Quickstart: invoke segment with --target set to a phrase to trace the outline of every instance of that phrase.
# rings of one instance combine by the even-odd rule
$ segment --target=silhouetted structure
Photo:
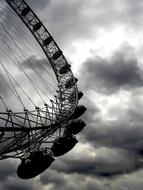
[[[2,65],[9,79],[13,89],[11,89],[18,99],[23,108],[22,112],[14,112],[7,107],[4,100],[1,96],[0,99],[6,109],[4,112],[0,112],[0,118],[3,125],[0,129],[1,133],[0,138],[1,147],[0,148],[0,159],[13,158],[21,159],[21,163],[17,170],[17,175],[23,179],[28,179],[37,176],[51,165],[54,160],[54,157],[60,156],[70,151],[75,146],[78,141],[74,135],[78,134],[85,126],[85,123],[81,120],[74,120],[81,116],[87,109],[83,106],[77,104],[84,94],[80,91],[78,91],[77,84],[78,79],[74,77],[71,68],[60,49],[51,35],[37,16],[25,1],[26,0],[5,0],[9,6],[12,8],[32,34],[44,52],[55,74],[58,83],[57,88],[58,86],[57,94],[54,94],[54,98],[50,100],[50,104],[44,101],[41,94],[39,92],[41,89],[26,73],[22,67],[18,65],[17,67],[22,70],[22,71],[31,83],[37,93],[43,101],[43,105],[39,108],[35,103],[33,111],[28,110],[14,85],[14,83],[11,79],[10,71],[7,71],[4,65]],[[31,97],[20,87],[23,93],[31,102],[33,104]],[[48,86],[50,84],[45,80],[43,84]],[[44,78],[39,74],[40,80]],[[4,31],[10,35],[4,27]],[[17,45],[13,37],[12,41]],[[32,72],[35,72],[34,68]],[[8,6],[8,11],[10,10]]]

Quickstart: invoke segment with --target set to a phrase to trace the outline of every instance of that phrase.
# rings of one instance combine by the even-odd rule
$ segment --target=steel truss
[[[64,56],[62,52],[51,35],[36,15],[24,0],[5,0],[21,19],[30,31],[37,41],[43,50],[53,69],[55,73],[58,83],[59,90],[58,90],[54,100],[52,100],[50,105],[45,104],[45,108],[40,108],[36,107],[34,111],[30,111],[25,108],[23,112],[19,113],[15,113],[7,109],[6,112],[0,113],[0,118],[2,127],[0,127],[1,134],[0,135],[0,142],[3,147],[0,147],[0,159],[11,157],[20,158],[24,157],[29,154],[30,151],[39,150],[42,146],[42,144],[49,142],[50,145],[54,140],[53,134],[58,136],[62,135],[62,129],[66,127],[69,121],[77,106],[78,102],[78,91],[76,83],[77,82],[72,73],[70,66]]]

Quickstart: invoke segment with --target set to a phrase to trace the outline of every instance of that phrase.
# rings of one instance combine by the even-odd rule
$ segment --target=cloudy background
[[[6,160],[0,162],[0,189],[7,190],[32,190],[36,189],[43,190],[53,190],[57,189],[62,190],[109,190],[141,190],[143,185],[143,122],[143,53],[143,4],[142,0],[67,0],[34,0],[26,0],[35,11],[47,27],[59,45],[70,62],[75,76],[79,78],[78,87],[83,91],[85,96],[80,103],[86,105],[88,110],[82,119],[87,123],[86,127],[78,136],[79,143],[73,150],[64,156],[57,159],[49,169],[35,179],[24,181],[19,179],[16,175],[16,168],[18,164],[16,160]]]

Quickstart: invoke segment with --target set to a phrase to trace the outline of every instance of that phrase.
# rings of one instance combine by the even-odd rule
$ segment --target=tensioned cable
[[[35,136],[35,140],[39,138],[40,140],[41,137],[36,138]],[[38,87],[38,89],[39,89],[39,88]],[[53,112],[53,109],[52,110]]]
[[[45,68],[44,67],[39,61],[39,63],[40,67],[45,71],[46,71],[48,75],[50,75],[53,82],[53,83],[57,84],[57,81],[55,80],[55,76],[51,73]],[[21,44],[28,50],[29,50],[30,53],[31,51],[34,52],[30,49],[29,48],[29,47],[24,44]],[[15,31],[11,31],[15,34],[16,35]],[[52,83],[51,86],[53,87]],[[21,41],[21,39],[18,40]],[[13,39],[15,40],[14,37]],[[48,81],[47,80],[47,82],[48,82]]]
[[[36,88],[37,87],[46,97],[50,100],[49,96],[35,83],[28,75],[24,70],[22,66],[17,63],[16,64],[16,60],[15,62],[12,58],[9,57],[7,53],[5,53],[5,51],[0,48],[0,50],[4,52],[4,54],[6,54],[15,65],[20,69],[22,69],[23,73],[26,75],[30,82],[33,87],[41,98],[43,102],[45,102]],[[32,84],[33,82],[33,86]]]
[[[6,4],[4,4],[6,8],[10,11],[11,11],[10,13],[11,13],[15,16],[14,12],[12,11],[11,10],[11,8]],[[12,18],[14,17],[11,17],[9,18],[15,22],[13,23],[18,22],[20,25],[21,27],[22,23],[18,20],[16,18],[16,20]],[[54,80],[55,76],[54,78],[54,74],[53,76],[49,71],[45,69],[47,72],[47,73],[51,75],[54,81],[55,82],[57,81],[55,80]],[[15,25],[15,28],[17,28],[17,30],[21,28],[16,27],[19,25]],[[27,47],[29,50],[29,51],[33,51],[32,50]],[[15,31],[11,31],[14,32],[15,34]],[[22,30],[23,32],[25,31],[23,30]],[[6,14],[5,13],[5,15],[6,15]],[[27,35],[27,34],[26,33],[26,35]]]
[[[35,106],[35,104],[32,100],[24,90],[19,84],[12,76],[6,69],[5,67],[5,71],[6,70],[8,74],[13,80],[17,85],[23,92],[28,99],[29,99],[31,103]],[[3,78],[1,74],[0,76],[6,84],[11,90],[15,95],[17,98],[18,98],[13,89],[12,89],[4,78],[4,76]],[[0,65],[2,63],[0,59]],[[3,66],[4,68],[4,65]]]
[[[43,69],[45,71],[50,75],[51,75],[53,82],[56,83],[55,77],[45,68],[41,65],[40,65]],[[13,19],[13,17],[10,17],[10,19]],[[6,8],[11,9],[9,7]],[[13,32],[15,33],[14,30]],[[29,50],[31,51],[30,48]],[[53,87],[52,84],[51,86]],[[15,15],[14,14],[14,16],[15,16]],[[15,23],[15,20],[14,21]],[[20,23],[20,22],[19,21],[19,23]],[[16,26],[17,28],[17,25]]]
[[[39,95],[44,103],[43,99],[35,87],[35,86],[33,86],[36,91]],[[20,99],[19,95],[17,94],[17,91],[15,91],[18,97]],[[21,102],[23,106],[23,103]],[[7,55],[11,59],[9,56]],[[4,51],[2,50],[5,53]],[[31,79],[30,80],[31,81]],[[13,82],[11,81],[11,82]],[[3,27],[4,28],[4,27]],[[13,61],[13,60],[12,60]],[[29,78],[29,77],[28,77]],[[13,85],[13,84],[12,84]],[[13,86],[14,87],[14,86]],[[14,88],[15,89],[15,88]],[[20,101],[21,101],[21,100]]]
[[[44,68],[44,70],[45,70],[45,69]],[[45,94],[45,93],[44,92],[44,94]]]
[[[2,97],[1,95],[0,98],[6,110],[8,110],[8,108],[5,102]]]
[[[41,90],[42,93],[42,91],[39,86],[27,75],[27,73],[24,71],[23,67],[17,64],[11,57],[9,57],[9,55],[1,47],[0,49],[4,54],[7,55],[7,57],[9,57],[9,58],[19,69],[22,69],[23,72],[27,77],[28,78],[32,86],[32,85],[36,92],[36,91],[40,98],[41,98],[41,100],[45,103],[44,99],[42,97],[38,90],[36,89],[39,88]],[[45,94],[45,96],[48,96]],[[35,86],[37,86],[35,87]],[[37,88],[36,88],[37,87]],[[44,92],[43,92],[44,93]]]
[[[4,29],[10,37],[12,39],[13,42],[20,51],[23,53],[22,50],[20,48],[16,43],[12,37],[8,32],[5,27],[1,24]],[[45,86],[45,83],[44,83],[44,86],[47,88],[48,87],[48,90],[50,90],[49,86],[48,86],[47,85]],[[37,74],[43,79],[43,77],[41,75],[38,74],[38,72],[36,72]],[[47,98],[47,94],[44,93],[44,95],[46,95]],[[32,79],[30,79],[30,82]],[[10,48],[9,45],[8,46]],[[33,70],[35,70],[34,68]],[[43,83],[43,81],[41,81]],[[51,99],[48,97],[49,99]],[[53,92],[52,92],[53,93]],[[53,95],[53,94],[52,95]]]
[[[20,50],[22,54],[23,54],[22,50],[20,48],[16,43],[14,40],[13,41],[18,49]],[[21,68],[24,72],[26,75],[27,77],[27,75],[24,70],[22,66],[18,65],[20,66],[17,65],[19,64],[16,64],[17,66]],[[38,71],[37,73],[33,67],[33,72],[34,70],[43,80],[43,77],[39,74],[38,73]],[[12,40],[12,36],[7,32],[9,31],[6,31],[6,30],[2,24],[1,24],[5,30],[9,35],[11,38]],[[45,86],[45,82],[44,84],[42,80],[41,83],[42,81],[43,85],[47,88],[47,85]],[[50,88],[49,86],[48,89],[49,90],[53,93]],[[30,77],[30,82],[32,80]],[[9,44],[8,47],[10,48]],[[47,95],[46,96],[50,99]],[[14,63],[16,62],[14,61],[13,61]],[[30,65],[31,67],[33,66],[31,65]],[[53,95],[52,93],[51,95]]]
[[[9,6],[3,3],[7,9],[11,11],[10,13],[11,13],[15,16],[14,12],[13,12]],[[21,26],[22,24],[19,20],[15,19],[17,20],[13,19],[12,15],[10,18],[11,21],[11,19],[15,22],[13,23],[18,22]],[[17,31],[19,28],[19,26],[18,28],[16,24]],[[52,73],[47,72],[50,74]],[[29,49],[30,51],[32,50],[30,49]],[[6,13],[5,14],[7,17]],[[24,33],[24,30],[23,31]],[[13,32],[14,32],[14,31],[13,30]],[[52,76],[53,76],[53,75],[52,74]]]
[[[5,83],[10,89],[16,97],[16,99],[17,97],[19,101],[19,99],[15,93],[16,92],[12,89],[14,88],[11,88],[11,87],[5,79],[4,76],[3,78],[1,74],[0,76]],[[0,63],[1,65],[1,61],[0,59]]]
[[[52,91],[49,87],[48,85],[47,87],[47,85],[44,81],[48,82],[41,76],[41,74],[37,71],[36,70],[32,65],[33,64],[29,64],[31,68],[40,78],[40,80],[47,90],[49,90],[50,93],[53,97],[53,92]],[[55,88],[55,90],[56,90],[56,89]]]
[[[16,89],[9,75],[9,73],[6,69],[1,61],[0,62],[1,66],[3,67],[8,78],[16,94],[19,99],[20,102],[24,109],[24,107],[25,107],[21,99],[19,94]]]

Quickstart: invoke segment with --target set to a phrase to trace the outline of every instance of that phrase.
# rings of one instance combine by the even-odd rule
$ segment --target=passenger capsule
[[[84,114],[85,111],[87,110],[85,106],[81,105],[80,105],[78,106],[77,106],[74,112],[71,117],[75,119],[79,117]]]
[[[58,51],[57,51],[53,54],[52,58],[55,60],[56,60],[62,55],[62,51],[60,50]]]
[[[76,96],[75,92],[74,92],[68,97],[68,101],[71,103],[75,100]],[[84,94],[80,91],[78,93],[78,100],[80,100]]]
[[[46,46],[50,44],[53,40],[54,39],[50,36],[48,37],[43,41],[43,45]]]
[[[56,157],[61,156],[67,153],[68,152],[75,146],[78,141],[75,137],[74,135],[70,135],[68,136],[64,136],[60,138],[59,138],[54,142],[52,148],[51,146],[51,151],[52,151],[54,156]]]
[[[76,119],[78,120],[73,120],[69,125],[65,131],[66,134],[72,134],[76,135],[77,134],[82,130],[83,130],[86,125],[84,121],[80,119]]]
[[[25,7],[21,12],[22,17],[23,16],[25,16],[30,12],[30,8],[29,7]]]
[[[22,179],[29,179],[35,177],[43,172],[51,165],[54,160],[54,159],[50,154],[46,155],[45,155],[41,152],[34,152],[36,153],[32,153],[28,158],[22,160],[21,164],[19,165],[17,169],[17,173],[18,177],[20,177]]]
[[[65,88],[68,89],[72,88],[74,86],[74,82],[73,79],[69,79],[65,84]]]
[[[39,30],[41,28],[42,24],[43,23],[40,22],[36,23],[33,27],[33,31],[35,32]]]
[[[75,79],[75,83],[74,80],[73,78],[72,78],[68,80],[65,85],[65,88],[68,89],[72,88],[75,84],[76,81],[77,83],[78,79],[76,77]]]
[[[64,65],[64,66],[60,68],[59,72],[61,75],[65,74],[70,71],[70,68],[68,64],[66,65]]]

